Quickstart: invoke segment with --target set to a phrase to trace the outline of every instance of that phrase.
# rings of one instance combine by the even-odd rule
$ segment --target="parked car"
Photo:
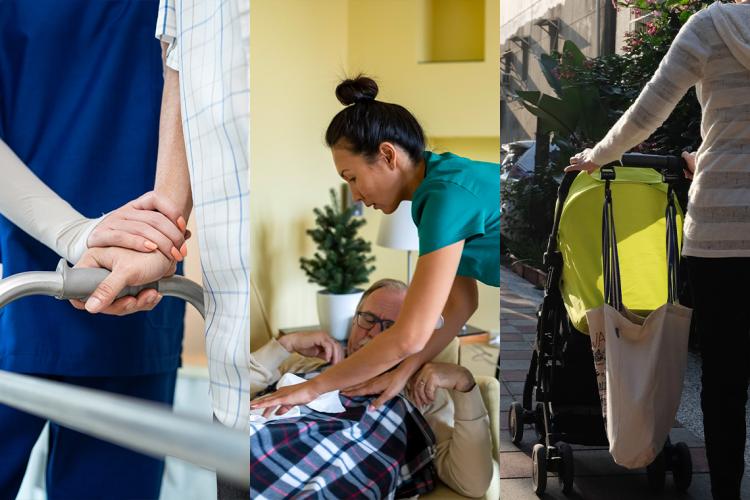
[[[510,180],[517,180],[527,177],[533,173],[535,169],[536,140],[521,140],[501,145],[501,151],[507,151],[501,162],[501,183]],[[554,162],[559,154],[559,147],[551,143],[550,148],[550,159]]]

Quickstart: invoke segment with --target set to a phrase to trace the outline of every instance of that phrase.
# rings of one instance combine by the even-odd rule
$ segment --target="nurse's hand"
[[[407,359],[396,368],[380,375],[360,384],[355,385],[344,390],[342,394],[349,397],[372,395],[380,395],[371,403],[370,408],[374,409],[378,408],[403,391],[409,380],[418,368],[411,365]]]
[[[594,163],[588,159],[592,150],[590,149],[585,149],[584,151],[577,154],[570,158],[570,165],[565,168],[563,172],[586,171],[589,175],[601,167],[595,163]]]
[[[106,215],[95,227],[88,236],[87,247],[119,247],[144,252],[152,252],[157,249],[168,259],[182,261],[187,254],[185,240],[190,236],[187,231],[185,218],[171,200],[152,191],[147,193]]]
[[[151,289],[142,291],[135,297],[125,297],[115,300],[116,295],[127,286],[134,286],[146,284],[174,274],[176,267],[175,261],[167,259],[161,252],[143,253],[120,248],[90,248],[77,263],[75,268],[104,268],[111,271],[107,278],[101,282],[97,288],[85,302],[74,300],[70,301],[75,307],[93,313],[102,313],[116,315],[123,315],[153,309],[161,299],[161,295],[155,290]]]
[[[263,416],[267,418],[275,414],[278,415],[284,414],[295,406],[302,404],[306,404],[314,400],[321,394],[313,380],[298,384],[284,387],[271,394],[263,396],[251,402],[249,407],[252,409],[265,408]]]

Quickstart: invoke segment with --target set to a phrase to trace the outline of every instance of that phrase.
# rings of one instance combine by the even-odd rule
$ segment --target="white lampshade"
[[[411,216],[411,201],[402,201],[396,211],[389,215],[382,215],[377,238],[377,245],[388,248],[401,250],[414,251],[419,250],[419,242],[417,228],[414,223]]]

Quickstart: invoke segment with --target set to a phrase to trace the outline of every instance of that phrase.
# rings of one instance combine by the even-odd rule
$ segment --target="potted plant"
[[[370,255],[371,245],[357,234],[359,228],[365,224],[364,218],[353,217],[353,207],[343,209],[334,190],[330,190],[332,203],[320,209],[314,209],[316,227],[305,231],[318,246],[313,258],[300,258],[301,267],[308,277],[308,282],[317,284],[323,288],[317,295],[317,303],[320,326],[338,340],[345,340],[348,336],[351,320],[363,292],[358,286],[367,282],[369,274],[376,268],[368,265],[376,259]]]

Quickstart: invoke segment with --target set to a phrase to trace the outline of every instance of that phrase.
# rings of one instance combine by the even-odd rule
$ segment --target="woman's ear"
[[[394,144],[388,142],[384,142],[380,144],[379,151],[384,157],[389,168],[394,168],[397,162],[396,160],[398,152]]]

